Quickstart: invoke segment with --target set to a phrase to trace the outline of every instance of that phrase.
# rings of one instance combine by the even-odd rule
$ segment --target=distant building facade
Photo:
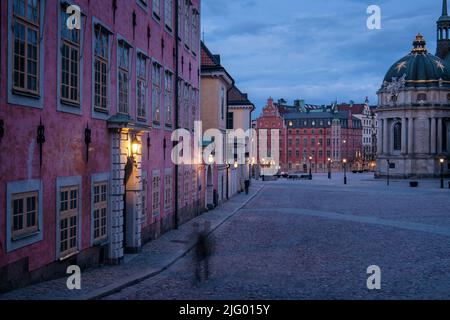
[[[215,147],[215,154],[216,158],[213,162],[208,164],[205,169],[205,175],[207,191],[206,194],[206,204],[208,207],[215,206],[226,200],[229,196],[227,187],[230,168],[226,162],[220,163],[220,156],[224,160],[228,159],[228,150],[226,146],[227,110],[228,93],[234,87],[234,80],[224,67],[221,64],[220,55],[213,55],[203,42],[201,50],[201,118],[204,137],[207,144],[214,143]],[[218,129],[222,135],[208,137],[205,134],[211,129]]]
[[[236,141],[236,143],[232,145],[233,149],[229,150],[229,154],[232,154],[234,162],[229,173],[229,181],[231,181],[228,187],[231,195],[244,191],[245,187],[245,180],[250,179],[252,142],[253,144],[255,137],[252,133],[252,114],[255,109],[254,105],[249,99],[247,94],[242,92],[235,86],[229,91],[228,98],[227,125],[227,130],[242,130],[246,135],[243,141]]]
[[[377,117],[375,111],[377,106],[370,106],[368,98],[366,98],[365,104],[356,104],[352,102],[348,104],[340,104],[337,106],[338,110],[343,111],[347,111],[352,112],[353,116],[361,121],[362,129],[362,159],[363,163],[362,165],[365,170],[373,171],[376,166],[377,143],[378,127],[378,122]]]
[[[327,172],[329,165],[335,170],[342,169],[342,160],[347,159],[350,168],[362,169],[362,127],[361,120],[353,116],[350,111],[338,111],[335,105],[326,107],[308,109],[304,112],[298,112],[299,109],[291,112],[283,112],[283,116],[270,98],[267,104],[257,122],[257,129],[278,130],[280,135],[279,142],[280,148],[279,152],[280,170],[284,172],[302,172],[307,173],[310,169],[314,172]],[[269,133],[268,144],[271,140]],[[260,155],[259,161],[263,160]]]

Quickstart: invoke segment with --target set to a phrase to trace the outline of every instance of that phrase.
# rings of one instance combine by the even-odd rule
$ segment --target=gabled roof
[[[201,42],[201,66],[204,67],[221,67],[220,60],[220,55],[213,55],[203,42]]]
[[[354,114],[363,114],[364,112],[365,104],[348,104],[345,103],[337,105],[337,107],[339,111],[351,111],[353,115]]]
[[[226,78],[228,78],[228,81],[234,84],[234,80],[224,67],[221,64],[221,62],[220,55],[215,55],[211,53],[211,52],[202,41],[201,43],[201,69],[202,73],[217,72],[222,72],[224,73]]]
[[[235,105],[252,106],[252,109],[256,108],[255,107],[253,103],[248,99],[248,95],[245,93],[243,93],[235,86],[234,85],[228,93],[228,105]]]

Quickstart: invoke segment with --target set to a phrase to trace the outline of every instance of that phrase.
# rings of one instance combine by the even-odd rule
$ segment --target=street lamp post
[[[310,163],[309,170],[309,180],[312,180],[312,161],[313,157],[311,155],[309,158],[309,165]]]
[[[344,184],[347,185],[347,159],[343,159],[344,169]]]
[[[440,161],[440,177],[441,189],[444,189],[444,179],[443,170],[444,162],[445,162],[444,158],[442,158],[438,161]]]
[[[390,186],[390,168],[391,164],[389,159],[385,160],[387,161],[387,186]]]
[[[315,156],[315,172],[318,173],[318,156],[319,150],[321,146],[320,142],[318,142],[317,146],[319,147],[316,149]]]
[[[331,158],[328,158],[328,179],[331,179]]]

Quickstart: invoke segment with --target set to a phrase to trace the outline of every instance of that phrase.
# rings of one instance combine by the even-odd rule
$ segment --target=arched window
[[[417,102],[422,102],[423,100],[423,102],[427,101],[427,94],[423,93],[419,93],[417,96]]]
[[[396,123],[394,126],[394,132],[393,136],[394,146],[394,151],[400,151],[402,146],[402,127],[401,123]]]

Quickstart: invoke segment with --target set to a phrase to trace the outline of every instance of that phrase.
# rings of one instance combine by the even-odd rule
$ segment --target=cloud
[[[309,103],[324,104],[336,100],[344,102],[351,100],[363,101],[367,95],[373,104],[377,102],[376,93],[389,67],[410,51],[414,37],[419,31],[427,38],[429,51],[434,53],[436,46],[435,23],[440,14],[441,6],[440,1],[413,0],[408,2],[396,0],[379,0],[375,3],[358,0],[340,0],[318,1],[294,0],[202,0],[202,28],[205,33],[205,42],[212,52],[222,56],[222,62],[235,79],[241,90],[247,93],[260,111],[269,96],[291,100],[299,98],[304,99]],[[366,27],[367,14],[366,9],[371,3],[381,6],[382,16],[382,30],[369,31]]]

